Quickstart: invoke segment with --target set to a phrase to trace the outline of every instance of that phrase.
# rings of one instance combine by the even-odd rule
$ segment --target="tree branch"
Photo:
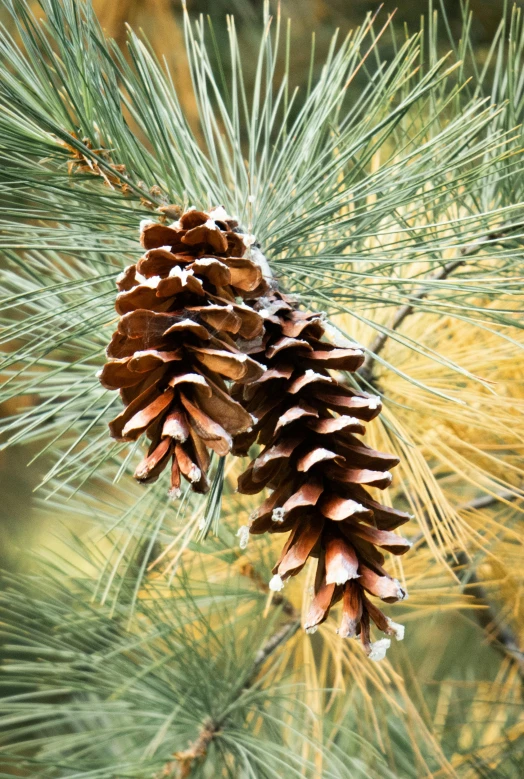
[[[524,222],[511,225],[503,226],[498,231],[493,231],[460,249],[458,257],[442,266],[439,270],[425,279],[426,282],[430,282],[443,280],[450,276],[457,268],[466,264],[465,258],[469,257],[479,252],[484,245],[498,241],[524,226]],[[384,332],[378,334],[368,349],[364,363],[358,371],[359,375],[366,381],[371,383],[377,356],[381,353],[391,334]],[[431,290],[426,286],[421,286],[419,290],[415,292],[412,298],[414,302],[401,306],[396,311],[389,329],[393,331],[397,330],[408,316],[415,312],[414,301],[419,301],[425,298]]]
[[[475,609],[474,613],[477,621],[497,650],[514,659],[517,664],[520,677],[524,682],[524,653],[520,647],[518,639],[509,626],[502,623],[499,616],[490,600],[489,594],[479,578],[466,553],[461,550],[454,554],[456,563],[453,569],[462,569],[462,575],[458,575],[464,588],[468,586],[468,592],[473,595],[480,604],[484,605],[484,609]],[[487,508],[499,501],[513,501],[520,497],[513,492],[507,490],[496,495],[486,495],[475,499],[463,505],[459,510],[478,510]],[[425,535],[421,534],[415,538],[414,544],[423,539]],[[431,535],[435,535],[435,528],[430,528]]]
[[[198,735],[185,751],[176,753],[173,760],[167,763],[155,779],[188,779],[196,762],[205,757],[212,741],[221,730],[227,718],[227,714],[222,717],[206,719]],[[279,594],[274,594],[273,605],[280,605],[289,618],[265,643],[255,656],[251,671],[237,695],[241,695],[255,684],[260,670],[270,655],[294,635],[300,627],[301,620],[292,604]],[[519,672],[524,677],[524,657],[511,630],[498,622],[496,615],[488,600],[486,592],[473,570],[469,572],[468,582],[474,585],[473,594],[488,606],[478,618],[481,625],[486,628],[495,624],[496,631],[493,635],[501,649],[512,656],[519,663]],[[436,281],[445,279],[459,267],[465,264],[465,258],[478,252],[485,243],[501,239],[509,231],[516,229],[519,225],[492,233],[460,249],[460,257],[447,263],[426,280]],[[371,344],[365,362],[358,372],[365,380],[371,381],[377,355],[382,351],[389,337],[389,333],[380,333]],[[390,330],[396,330],[415,309],[414,302],[399,307],[393,319]],[[256,244],[251,250],[252,258],[262,268],[264,276],[269,280],[273,279],[269,263]],[[485,508],[501,497],[511,499],[515,497],[511,492],[503,496],[485,496],[462,508]],[[259,588],[266,590],[268,586],[261,579],[253,567],[248,564],[242,573],[252,579]],[[423,285],[414,295],[413,301],[424,299],[430,290]],[[466,566],[469,558],[461,551],[457,557],[460,567]]]
[[[469,561],[465,552],[461,551],[457,554],[457,566],[465,569],[461,578],[464,587],[468,586],[468,592],[474,596],[477,601],[485,606],[485,608],[475,610],[475,616],[480,626],[484,631],[488,639],[498,651],[505,655],[509,655],[517,664],[519,675],[524,682],[524,653],[520,647],[517,637],[509,626],[503,623],[490,600],[489,594],[479,579],[474,568],[469,567]]]
[[[208,749],[213,739],[221,730],[227,718],[227,714],[222,717],[216,718],[210,718],[205,721],[197,738],[191,743],[187,749],[174,755],[174,760],[168,762],[160,773],[156,775],[155,779],[188,779],[196,761],[205,757]],[[280,627],[265,643],[255,656],[251,671],[241,689],[237,691],[235,697],[239,697],[245,692],[254,686],[260,670],[269,656],[296,633],[300,626],[301,621],[293,608],[294,614],[293,618]]]
[[[259,651],[255,657],[252,672],[242,689],[244,691],[250,688],[253,684],[261,668],[269,656],[279,647],[289,639],[295,635],[301,624],[301,619],[298,617],[295,618],[286,623],[277,631],[273,634]]]
[[[504,501],[511,502],[521,497],[508,489],[494,495],[485,495],[474,499],[458,507],[458,511],[479,510],[489,507],[499,501]],[[436,527],[430,523],[425,513],[424,518],[430,531],[430,535],[434,537],[436,533]],[[426,537],[422,531],[413,540],[413,546],[425,541]]]
[[[169,761],[154,779],[187,779],[190,775],[196,761],[205,757],[210,744],[215,736],[219,733],[226,719],[227,715],[221,718],[209,718],[205,720],[197,737],[184,751],[175,753],[174,760]],[[295,634],[299,628],[301,623],[300,616],[290,601],[280,593],[274,593],[272,600],[274,606],[280,606],[283,612],[288,618],[264,644],[255,656],[251,670],[240,691],[236,692],[236,698],[254,685],[260,670],[270,655]],[[240,569],[240,573],[251,580],[260,591],[267,594],[269,590],[267,583],[251,563],[246,561]]]
[[[376,360],[377,355],[382,351],[389,337],[389,333],[384,332],[377,335],[370,347],[363,364],[358,372],[366,381],[371,381]],[[438,272],[428,277],[428,281],[442,280],[446,278],[458,267],[465,264],[465,260],[461,259],[452,261],[443,266]],[[390,327],[391,330],[397,330],[406,318],[414,312],[414,304],[405,304],[397,309]],[[414,300],[420,300],[427,296],[429,290],[424,287],[415,293]]]

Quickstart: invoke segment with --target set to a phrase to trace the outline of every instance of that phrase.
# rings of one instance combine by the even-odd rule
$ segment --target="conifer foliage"
[[[520,10],[506,8],[494,40],[479,65],[466,8],[460,39],[432,4],[420,30],[411,35],[385,12],[369,15],[343,38],[313,38],[309,63],[276,3],[263,3],[256,57],[252,28],[237,32],[233,18],[215,27],[183,10],[171,19],[185,36],[188,77],[177,83],[143,37],[130,30],[125,51],[109,38],[87,0],[2,0],[0,38],[0,282],[2,447],[25,444],[36,462],[38,515],[45,521],[29,574],[7,575],[1,597],[0,772],[50,779],[207,779],[215,776],[248,779],[388,779],[459,775],[472,749],[493,767],[502,761],[495,732],[520,735],[523,668],[519,624],[524,554],[519,530],[523,504],[522,259],[524,212],[524,23]]]

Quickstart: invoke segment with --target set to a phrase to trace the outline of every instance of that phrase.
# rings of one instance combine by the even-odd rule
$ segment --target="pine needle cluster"
[[[184,34],[195,112],[188,115],[168,70],[145,39],[130,30],[125,50],[107,37],[88,2],[71,0],[2,0],[9,19],[0,31],[0,210],[2,358],[0,400],[16,410],[0,421],[3,446],[30,445],[45,468],[36,499],[51,528],[28,575],[7,574],[1,600],[3,646],[0,775],[103,779],[118,777],[361,777],[478,776],[503,764],[510,744],[513,761],[523,732],[522,533],[524,409],[522,331],[524,204],[524,21],[520,9],[507,9],[483,62],[472,48],[467,8],[459,42],[433,8],[413,36],[382,12],[368,17],[345,37],[335,35],[322,63],[313,49],[306,89],[294,89],[290,26],[266,8],[255,59],[248,68],[232,16],[220,35],[205,18],[184,17]],[[369,660],[355,641],[338,636],[339,606],[313,636],[302,631],[314,589],[314,564],[276,593],[268,588],[279,541],[236,534],[260,504],[259,497],[236,493],[237,479],[250,460],[213,456],[207,495],[183,485],[174,503],[165,477],[143,486],[131,478],[144,454],[142,441],[111,441],[107,424],[121,412],[121,400],[97,380],[116,321],[115,278],[140,259],[139,224],[174,206],[209,211],[221,204],[258,243],[280,288],[303,308],[325,316],[331,339],[360,344],[366,359],[345,381],[354,391],[380,396],[383,414],[368,426],[367,445],[401,460],[384,502],[414,516],[406,531],[414,546],[405,557],[388,560],[389,569],[412,597],[386,613],[407,626],[407,637],[378,664]],[[458,653],[475,654],[479,675],[452,682]],[[468,621],[457,648],[458,620]],[[442,52],[439,30],[450,38]]]

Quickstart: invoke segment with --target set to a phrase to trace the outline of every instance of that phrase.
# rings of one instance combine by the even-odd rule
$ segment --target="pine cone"
[[[141,482],[155,481],[171,459],[171,495],[179,497],[181,475],[191,483],[193,490],[204,493],[209,489],[207,475],[212,450],[223,456],[231,450],[232,437],[248,430],[252,424],[252,417],[239,403],[232,399],[226,382],[248,383],[261,378],[264,368],[236,346],[260,342],[263,329],[263,317],[237,299],[260,295],[268,288],[258,265],[246,256],[247,244],[235,223],[221,207],[209,213],[189,209],[173,224],[146,221],[141,224],[141,243],[146,251],[137,264],[127,267],[117,280],[116,309],[121,318],[107,350],[108,361],[99,375],[103,387],[120,392],[125,408],[110,424],[111,435],[119,441],[135,441],[145,432],[151,441],[148,454],[135,471],[135,478]],[[160,208],[164,220],[177,214],[175,205]]]
[[[257,420],[252,429],[236,436],[233,453],[244,456],[256,441],[264,447],[239,478],[238,489],[243,494],[255,494],[268,487],[274,490],[251,517],[250,532],[254,534],[290,532],[274,571],[271,589],[280,590],[284,580],[299,573],[310,556],[318,558],[315,595],[304,625],[311,632],[326,619],[333,603],[343,600],[343,614],[339,635],[347,637],[359,635],[367,653],[376,658],[390,642],[386,639],[373,646],[370,637],[370,619],[383,632],[400,636],[402,628],[389,620],[368,598],[369,593],[389,603],[403,599],[405,594],[398,581],[385,573],[381,549],[402,555],[410,546],[409,542],[390,531],[409,520],[409,515],[382,505],[373,499],[366,487],[385,488],[392,482],[389,469],[398,464],[398,457],[370,449],[355,434],[364,434],[363,421],[370,421],[381,412],[380,398],[367,395],[337,381],[330,370],[356,371],[363,362],[363,351],[357,348],[340,348],[321,340],[326,329],[319,314],[299,311],[291,299],[275,291],[251,304],[264,317],[266,334],[263,345],[251,349],[251,356],[268,367],[255,384],[233,387],[233,395]]]

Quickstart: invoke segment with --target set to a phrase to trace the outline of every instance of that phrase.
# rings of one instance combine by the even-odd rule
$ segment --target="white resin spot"
[[[381,402],[380,397],[376,396],[370,396],[368,400],[368,408],[372,410],[378,409],[381,404]]]
[[[225,222],[233,220],[233,217],[229,215],[223,206],[219,206],[208,213],[211,219]]]
[[[116,281],[119,282],[123,281],[125,278],[127,273],[133,266],[129,265],[131,266],[126,266],[122,272],[118,275]]]
[[[391,639],[385,638],[371,644],[371,650],[368,658],[376,662],[383,660],[386,656],[387,651],[391,644]]]
[[[353,516],[354,514],[363,513],[366,511],[366,508],[361,504],[355,501],[348,499],[346,502],[346,507],[350,512],[347,516]]]
[[[201,480],[201,470],[194,464],[193,464],[190,469],[188,475],[188,477],[191,483],[195,483]]]
[[[402,589],[400,582],[396,579],[393,579],[393,580],[397,587],[397,592],[396,594],[399,600],[407,600],[408,596],[408,593]]]
[[[140,231],[141,233],[148,227],[157,223],[152,220],[146,219],[140,221]]]
[[[182,493],[181,489],[177,488],[173,488],[168,491],[168,497],[172,500],[176,500],[180,498]]]
[[[239,545],[240,549],[245,549],[247,546],[249,538],[249,526],[241,526],[238,530],[236,535],[239,537]]]
[[[318,627],[316,624],[315,626],[307,627],[305,628],[305,632],[308,634],[314,634],[317,632],[318,628]]]
[[[152,276],[140,282],[143,286],[146,286],[155,289],[158,285],[161,280],[161,276]]]
[[[173,278],[176,277],[180,278],[181,282],[186,285],[188,277],[195,275],[192,270],[184,270],[179,266],[175,266],[169,271],[169,276]]]
[[[361,348],[359,344],[348,339],[341,331],[328,321],[322,319],[325,331],[333,345],[342,348],[348,348],[357,349]],[[323,312],[324,316],[325,318],[325,313]]]
[[[198,258],[196,261],[199,266],[208,266],[218,264],[224,267],[228,267],[226,264],[215,258],[210,258],[204,257],[206,258]],[[230,303],[227,310],[233,310]]]
[[[397,641],[401,641],[404,639],[405,631],[405,626],[401,624],[396,623],[389,618],[387,618],[388,625],[388,629],[387,631],[389,635],[393,635]]]
[[[285,514],[284,509],[280,507],[281,508],[275,508],[272,512],[272,516],[271,518],[273,522],[278,523],[282,523],[284,520]]]
[[[284,586],[284,583],[281,577],[277,574],[272,577],[269,583],[269,588],[271,591],[278,592],[282,590]]]
[[[307,369],[304,375],[311,378],[315,378],[321,380],[325,382],[331,382],[334,380],[330,377],[328,377],[324,375],[314,371],[313,369]]]

